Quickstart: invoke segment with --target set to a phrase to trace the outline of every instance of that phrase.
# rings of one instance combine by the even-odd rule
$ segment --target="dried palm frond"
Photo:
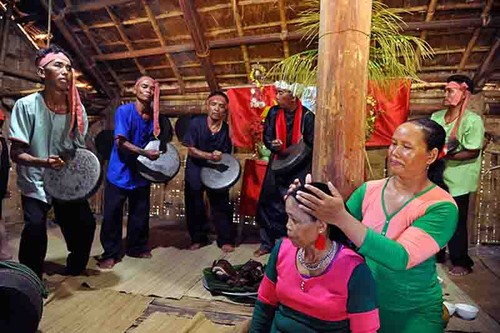
[[[404,23],[401,17],[381,2],[373,1],[369,63],[369,79],[376,82],[378,86],[390,93],[392,89],[394,80],[407,79],[414,81],[419,81],[417,74],[421,64],[421,59],[433,57],[433,50],[424,40],[417,37],[403,34],[401,27]],[[311,49],[291,56],[278,63],[269,70],[267,77],[273,80],[282,80],[310,85],[316,85],[318,51],[316,47]],[[319,0],[305,0],[304,4],[306,9],[299,14],[299,22],[300,30],[309,42],[309,46],[316,46],[319,30],[320,19]]]

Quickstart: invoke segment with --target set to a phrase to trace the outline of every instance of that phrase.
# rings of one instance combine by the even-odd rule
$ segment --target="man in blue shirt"
[[[137,80],[134,91],[136,98],[134,102],[119,106],[115,114],[115,127],[114,136],[115,140],[109,162],[104,198],[104,214],[100,237],[104,252],[99,259],[98,266],[103,269],[110,269],[121,260],[122,228],[123,211],[124,203],[128,198],[128,217],[126,243],[126,254],[132,257],[143,258],[151,258],[151,253],[148,246],[149,232],[150,182],[139,175],[137,168],[137,156],[142,155],[153,161],[160,157],[160,151],[143,149],[154,137],[159,135],[158,111],[159,97],[159,87],[156,81],[150,77],[144,76]]]
[[[224,120],[227,114],[228,96],[219,90],[211,93],[207,99],[206,104],[208,115],[199,116],[192,119],[188,131],[183,139],[183,145],[188,146],[188,155],[185,176],[185,198],[186,220],[192,243],[190,249],[195,250],[209,243],[207,235],[208,231],[207,221],[203,199],[203,192],[206,191],[210,202],[210,208],[212,215],[212,220],[215,222],[218,236],[217,243],[225,253],[234,251],[234,239],[231,218],[231,208],[229,202],[229,189],[214,191],[203,186],[201,182],[201,168],[209,161],[220,161],[222,153],[231,153],[232,145],[229,135],[229,126]]]

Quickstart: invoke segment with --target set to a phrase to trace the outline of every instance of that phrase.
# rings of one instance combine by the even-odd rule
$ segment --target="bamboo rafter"
[[[113,22],[115,27],[117,30],[121,38],[129,51],[134,51],[134,49],[130,40],[126,34],[124,28],[122,24],[116,15],[112,10],[110,7],[105,7],[106,10],[109,16]],[[139,63],[138,59],[134,57],[133,59],[140,72],[142,75],[146,75],[146,72],[143,66]]]
[[[287,23],[285,5],[285,0],[278,0],[280,19],[281,32],[283,35],[287,35],[288,33]],[[284,40],[283,43],[284,57],[287,58],[290,56],[290,52],[288,40]]]
[[[198,14],[194,0],[179,0],[179,4],[183,12],[184,20],[187,27],[192,37],[195,51],[204,71],[207,83],[212,91],[218,90],[219,88],[213,67],[213,66],[210,60],[210,46],[205,39],[203,29],[200,23],[199,14]]]
[[[495,67],[499,62],[500,56],[500,29],[497,29],[495,38],[494,42],[490,50],[477,70],[474,76],[474,83],[475,89],[480,88],[484,85],[488,77],[493,71]]]
[[[474,31],[470,40],[469,41],[465,51],[458,66],[458,71],[461,71],[464,67],[479,37],[481,30],[480,26],[474,30]],[[489,15],[489,13],[493,4],[493,0],[487,0],[484,6],[481,16],[483,18],[486,20]]]
[[[155,32],[160,42],[161,46],[165,47],[166,43],[159,25],[152,10],[145,0],[141,0]],[[165,57],[171,68],[179,84],[179,89],[181,94],[183,94],[185,87],[184,82],[177,66],[169,53],[165,53]]]
[[[237,28],[237,32],[239,37],[243,37],[244,35],[242,27],[241,18],[238,7],[238,0],[231,0],[231,4],[236,27]],[[250,65],[250,60],[247,46],[246,45],[242,45],[240,46],[243,57],[246,72],[248,77],[250,77],[251,68]]]
[[[439,0],[430,0],[430,2],[427,9],[426,16],[424,22],[428,22],[432,21],[434,15],[436,10],[437,5]],[[421,30],[420,37],[423,41],[424,40],[427,38],[427,30],[423,30],[422,32]],[[417,49],[417,58],[419,58],[420,54],[420,49]]]
[[[97,43],[92,35],[92,34],[82,21],[78,18],[76,18],[76,21],[82,30],[92,46],[94,50],[97,54],[103,54]],[[123,91],[124,87],[121,83],[119,78],[117,74],[116,73],[107,62],[104,62],[104,65],[113,78],[113,79],[120,89],[120,91]]]

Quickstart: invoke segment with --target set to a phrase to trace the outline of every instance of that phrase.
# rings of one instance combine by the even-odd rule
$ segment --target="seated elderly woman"
[[[288,237],[278,241],[270,256],[265,275],[260,286],[252,320],[250,332],[286,332],[290,333],[327,332],[376,332],[379,327],[379,321],[374,280],[362,257],[340,242],[330,240],[330,238],[339,239],[341,232],[336,228],[329,227],[326,223],[311,216],[300,209],[294,192],[286,200],[286,211],[288,215],[287,230]],[[326,184],[315,183],[315,187],[330,193]],[[299,190],[312,193],[303,187]]]
[[[310,185],[304,186],[316,195],[298,191],[297,199],[301,202],[301,208],[321,220],[339,227],[352,242],[359,248],[358,252],[363,255],[375,278],[380,311],[380,332],[397,333],[435,333],[444,331],[442,296],[442,290],[437,279],[435,254],[450,241],[456,227],[458,214],[456,205],[451,195],[437,185],[443,186],[443,147],[445,143],[445,131],[440,125],[429,119],[420,119],[407,122],[399,126],[393,135],[388,151],[390,177],[365,183],[355,191],[347,202],[347,209],[341,196],[331,183],[327,184],[333,195],[329,195]]]

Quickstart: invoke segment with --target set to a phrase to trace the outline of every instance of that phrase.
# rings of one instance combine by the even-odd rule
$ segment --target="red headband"
[[[465,98],[461,107],[458,118],[450,135],[449,140],[455,139],[462,117],[465,112],[467,106],[471,95],[471,93],[468,89],[468,85],[465,82],[459,83],[455,81],[450,81],[446,86],[446,88],[459,89],[463,94],[456,95],[454,99],[451,101],[453,106],[457,106],[460,101],[461,97],[465,94]]]
[[[76,86],[76,77],[75,72],[72,68],[72,79],[70,83],[69,100],[69,106],[71,114],[70,133],[70,137],[74,135],[72,131],[75,125],[75,119],[77,124],[79,133],[83,135],[84,133],[83,108],[78,90]],[[71,63],[70,59],[66,55],[61,52],[56,53],[52,52],[45,55],[38,63],[38,67],[44,67],[53,61],[58,59],[66,61]]]
[[[135,88],[137,89],[142,82],[148,80],[152,81],[154,85],[153,108],[153,135],[157,138],[160,133],[159,117],[160,95],[160,89],[159,82],[148,76],[142,76],[136,81]]]

